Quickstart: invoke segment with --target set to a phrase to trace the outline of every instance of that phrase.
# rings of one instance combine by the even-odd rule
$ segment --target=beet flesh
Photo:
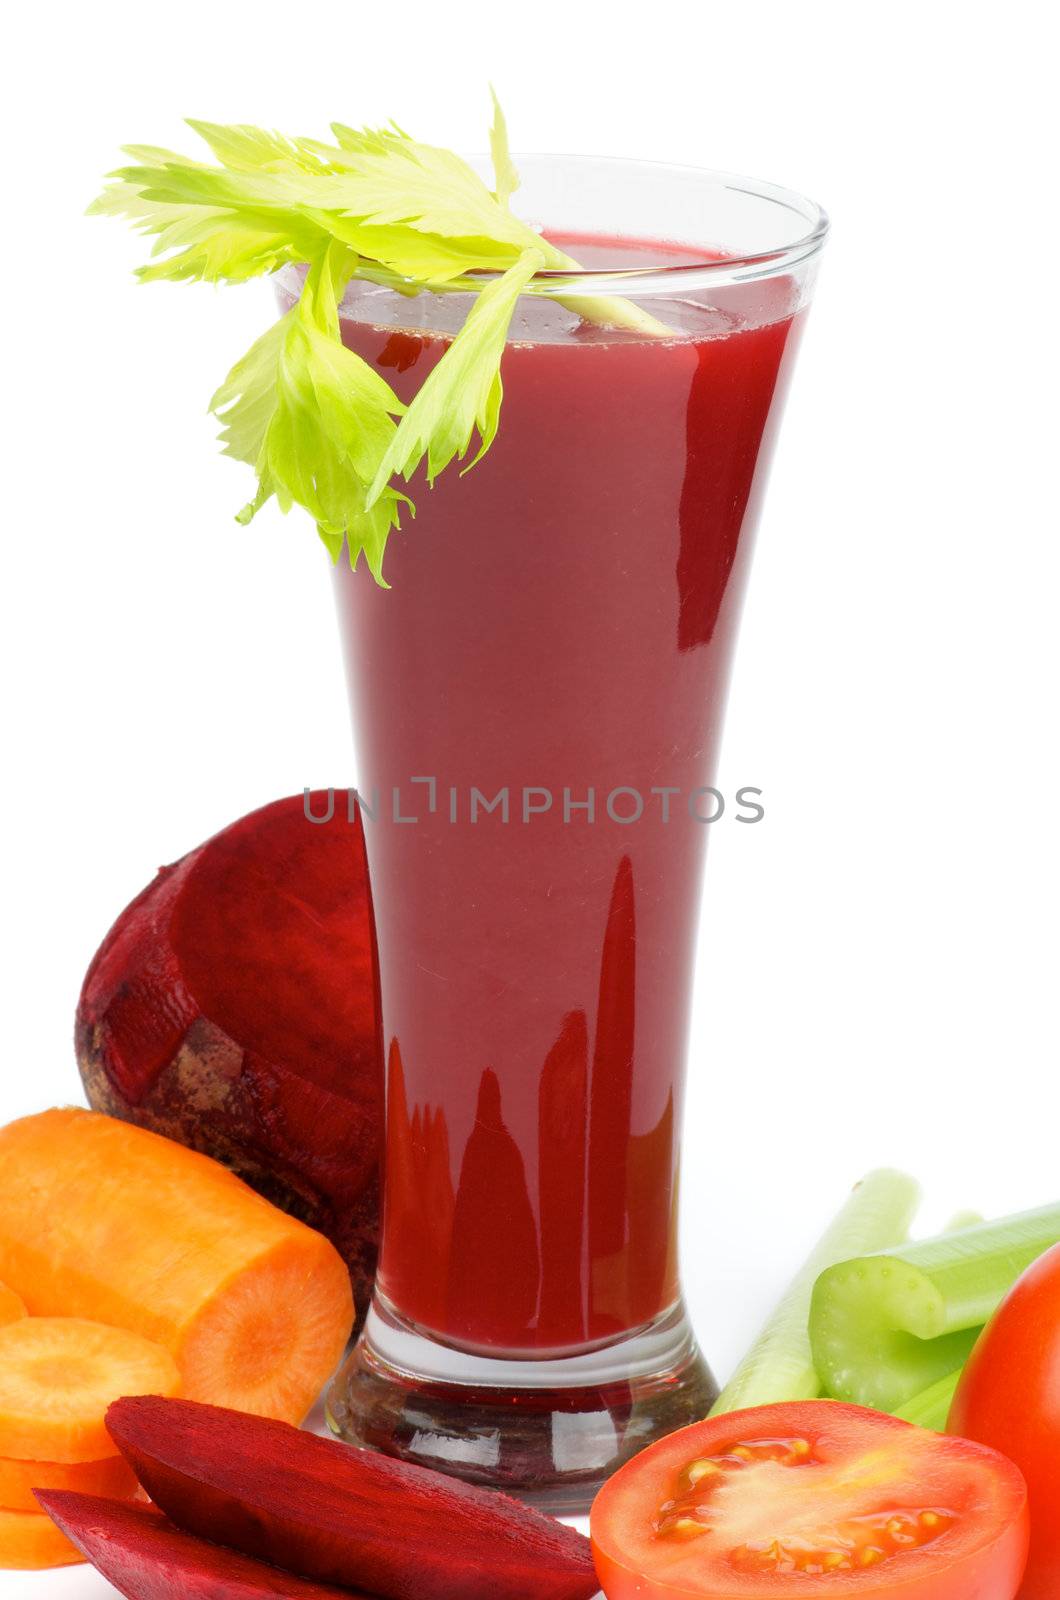
[[[388,1600],[588,1600],[599,1591],[588,1541],[574,1530],[509,1498],[410,1464],[357,1449],[277,1423],[202,1404],[145,1397],[118,1401],[108,1410],[106,1426],[154,1503],[181,1529],[320,1582],[362,1589]]]
[[[328,1236],[349,1264],[359,1313],[366,1309],[374,1275],[378,1238],[383,1072],[373,923],[361,818],[349,819],[345,791],[338,791],[330,821],[310,822],[302,794],[275,802],[234,823],[158,875],[118,918],[89,967],[77,1010],[75,1048],[90,1105],[150,1129],[223,1161],[266,1197]],[[312,796],[312,816],[327,815],[328,796]]]
[[[259,1600],[280,1595],[291,1600],[352,1600],[351,1591],[310,1582],[182,1532],[156,1511],[129,1503],[66,1491],[42,1491],[38,1497],[44,1510],[90,1562],[127,1600]]]

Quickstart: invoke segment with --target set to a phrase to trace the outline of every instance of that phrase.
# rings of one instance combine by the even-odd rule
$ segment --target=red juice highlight
[[[365,827],[374,897],[388,1070],[385,1220],[377,1296],[384,1309],[441,1343],[484,1355],[563,1356],[605,1344],[652,1323],[680,1300],[676,1253],[679,1148],[692,967],[711,795],[729,668],[761,491],[799,321],[795,283],[779,278],[647,302],[674,337],[655,338],[588,327],[557,304],[523,298],[504,359],[501,431],[475,470],[411,486],[419,512],[388,545],[385,589],[341,564],[335,582],[353,705],[360,793],[373,812]],[[347,296],[342,337],[410,399],[467,310],[456,297],[401,298],[360,283]],[[587,265],[677,265],[706,256],[663,246],[561,240]]]

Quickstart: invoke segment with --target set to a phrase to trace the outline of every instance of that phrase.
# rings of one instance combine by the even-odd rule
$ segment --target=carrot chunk
[[[68,1492],[127,1500],[137,1495],[138,1485],[134,1474],[121,1456],[113,1455],[96,1461],[76,1463],[24,1460],[8,1457],[0,1458],[0,1508],[37,1512],[39,1507],[34,1490]]]
[[[218,1163],[158,1135],[104,1115],[70,1108],[43,1112],[0,1129],[0,1277],[21,1295],[32,1316],[79,1316],[130,1330],[167,1347],[181,1368],[184,1395],[263,1415],[301,1422],[340,1359],[354,1319],[350,1278],[340,1255],[324,1237],[276,1208]]]
[[[73,1318],[27,1318],[0,1329],[0,1452],[2,1456],[69,1464],[100,1459],[116,1451],[103,1420],[108,1406],[120,1397],[150,1394],[173,1396],[179,1391],[180,1378],[176,1362],[165,1348],[126,1330]]]
[[[0,1282],[0,1326],[25,1318],[27,1314],[26,1308],[21,1298],[5,1285]]]
[[[46,1514],[25,1511],[0,1509],[0,1569],[19,1570],[38,1570],[81,1563],[86,1558]]]

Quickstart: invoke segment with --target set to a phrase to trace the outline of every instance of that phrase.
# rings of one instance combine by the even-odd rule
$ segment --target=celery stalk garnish
[[[574,271],[578,264],[515,214],[508,203],[519,182],[496,96],[491,139],[495,189],[451,151],[416,142],[399,127],[364,131],[333,123],[334,144],[284,136],[253,127],[190,122],[217,160],[214,165],[151,146],[126,147],[131,164],[116,171],[90,212],[124,217],[155,240],[152,261],[138,270],[141,280],[247,281],[294,263],[308,269],[301,302],[236,364],[215,395],[211,407],[221,418],[224,451],[255,468],[258,490],[238,518],[246,524],[272,496],[284,511],[298,503],[310,513],[333,560],[345,549],[354,567],[362,554],[380,585],[387,539],[411,501],[393,485],[396,474],[408,479],[426,462],[429,481],[479,440],[472,466],[489,450],[497,431],[502,398],[500,367],[509,325],[521,292],[543,292],[535,273]],[[406,409],[380,375],[342,344],[338,308],[348,284],[357,277],[388,285],[401,293],[458,292],[474,296],[466,322]],[[560,296],[554,296],[585,319],[654,338],[671,331],[637,304],[615,297]]]
[[[914,1180],[898,1172],[883,1170],[871,1173],[859,1183],[790,1286],[773,1315],[713,1407],[711,1416],[775,1402],[818,1398],[823,1388],[814,1366],[807,1327],[810,1302],[814,1285],[822,1270],[853,1255],[904,1242],[919,1203],[919,1189]]]
[[[901,1419],[930,1430],[938,1432],[945,1431],[947,1421],[961,1376],[961,1371],[955,1371],[912,1398],[898,1408],[894,1414]]]
[[[867,1254],[827,1269],[818,1280],[811,1299],[810,1330],[814,1364],[828,1393],[836,1398],[891,1412],[962,1367],[981,1329],[1018,1276],[1042,1253],[1060,1240],[1060,1204],[951,1233],[879,1254]]]
[[[663,337],[672,336],[672,330],[631,300],[610,296],[557,296],[557,301],[585,321],[606,327]],[[490,146],[496,185],[494,195],[498,202],[507,205],[512,195],[520,186],[520,179],[511,157],[506,120],[496,93],[491,88],[494,116],[490,134]],[[540,235],[535,235],[535,242],[543,257],[542,266],[547,270],[576,272],[582,270],[577,260]]]

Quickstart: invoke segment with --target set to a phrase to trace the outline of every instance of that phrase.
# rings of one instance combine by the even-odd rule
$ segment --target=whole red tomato
[[[1005,1454],[1021,1468],[1029,1487],[1032,1531],[1030,1559],[1019,1600],[1057,1600],[1060,1595],[1060,1244],[1045,1254],[1020,1278],[977,1343],[960,1383],[948,1424],[948,1432],[991,1446]]]

